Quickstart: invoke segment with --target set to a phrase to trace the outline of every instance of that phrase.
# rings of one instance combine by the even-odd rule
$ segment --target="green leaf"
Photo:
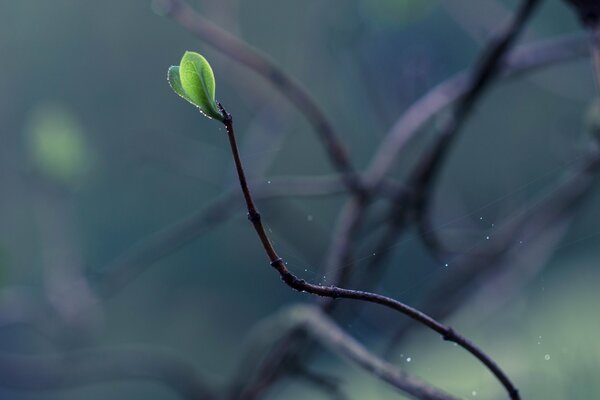
[[[223,117],[219,109],[215,100],[215,79],[212,69],[206,59],[198,53],[188,51],[184,54],[179,67],[179,78],[180,87],[187,96],[182,96],[200,108],[201,111],[207,116],[222,121]],[[172,83],[175,92],[181,95],[176,88]],[[170,83],[175,81],[170,79]]]
[[[180,76],[180,70],[179,66],[171,66],[168,70],[167,81],[168,79],[169,84],[175,93],[189,102],[196,105],[188,96],[185,92],[181,83]]]

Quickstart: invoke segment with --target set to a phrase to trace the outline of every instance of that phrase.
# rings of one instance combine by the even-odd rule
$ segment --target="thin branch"
[[[374,157],[364,182],[385,182],[385,175],[392,166],[397,153],[401,151],[406,143],[418,132],[427,121],[463,96],[469,88],[469,74],[464,72],[439,85],[433,89],[411,107],[395,124]],[[512,51],[503,65],[501,73],[501,78],[514,78],[541,68],[583,57],[589,54],[589,42],[585,36],[577,35],[550,39],[520,46]],[[370,280],[360,286],[369,290],[375,285],[383,271],[381,267],[406,225],[408,216],[406,207],[399,207],[404,204],[405,200],[397,202],[399,212],[392,213],[392,223],[383,235],[375,252],[376,256],[370,259],[366,276]],[[336,283],[339,278],[347,273],[336,269],[345,266],[350,268],[351,263],[342,261],[349,258],[339,250],[353,247],[343,245],[352,235],[354,222],[360,214],[352,212],[342,212],[336,225],[334,240],[330,249],[325,275],[329,282]],[[280,357],[277,361],[273,360],[269,365],[263,366],[263,370],[275,368],[282,362]],[[293,347],[296,341],[288,341],[281,347],[286,348]],[[325,301],[320,304],[327,308],[331,306],[331,302]],[[272,380],[273,375],[263,371],[265,376]],[[405,187],[399,187],[396,195],[403,190],[407,194]],[[356,200],[350,200],[342,210],[347,210],[349,204]],[[268,385],[263,381],[263,386]]]
[[[428,327],[442,336],[444,340],[451,341],[462,347],[476,357],[480,362],[486,366],[505,388],[512,400],[521,399],[517,390],[509,378],[492,359],[474,344],[450,328],[436,321],[427,315],[394,299],[382,295],[356,290],[346,289],[333,286],[322,286],[309,283],[297,277],[288,270],[283,260],[276,252],[261,221],[261,217],[256,207],[247,183],[242,163],[239,154],[231,115],[219,104],[220,109],[224,117],[224,124],[226,128],[235,166],[248,212],[248,217],[253,226],[268,257],[272,267],[276,269],[285,283],[292,288],[301,292],[306,292],[324,297],[353,299],[382,305],[397,311]]]
[[[404,146],[395,144],[403,141],[389,140],[402,136],[402,132],[408,132],[407,136],[411,136],[433,115],[464,94],[468,86],[469,79],[467,74],[463,74],[446,85],[440,87],[456,88],[456,94],[448,96],[438,107],[430,108],[430,99],[434,100],[441,95],[441,99],[444,99],[443,90],[433,91],[420,102],[416,103],[395,127],[401,129],[393,129],[380,148],[378,156],[374,158],[370,172],[378,170],[377,165],[383,165],[384,167],[379,169],[381,176],[373,181],[383,182],[385,173],[393,163],[388,161],[389,166],[385,166],[385,158],[379,156],[387,152],[389,160],[394,160],[396,152]],[[533,69],[576,58],[587,53],[587,48],[582,46],[583,40],[579,38],[566,38],[546,43],[542,42],[520,48],[513,52],[503,67],[502,77],[513,77]],[[331,256],[331,251],[328,265],[340,264],[331,260],[348,258],[342,255],[342,251],[337,253],[341,256],[335,257]],[[384,256],[384,252],[377,251],[377,256]],[[327,273],[328,277],[334,278],[334,274]],[[339,249],[349,246],[335,246]],[[379,162],[376,160],[383,160],[383,163]],[[389,237],[395,238],[395,234]]]
[[[261,53],[256,49],[220,28],[196,12],[182,0],[161,0],[162,6],[166,15],[219,51],[260,75],[292,103],[306,118],[318,135],[322,142],[332,164],[343,176],[344,182],[351,191],[358,194],[363,192],[362,185],[348,156],[346,149],[325,113],[300,83],[286,73],[265,55]]]
[[[81,351],[61,355],[45,356],[29,356],[0,353],[0,386],[13,390],[35,391],[58,390],[114,381],[131,380],[158,381],[171,388],[183,398],[191,400],[210,400],[216,397],[199,376],[193,365],[168,353],[137,349],[128,349],[110,350],[106,349]]]

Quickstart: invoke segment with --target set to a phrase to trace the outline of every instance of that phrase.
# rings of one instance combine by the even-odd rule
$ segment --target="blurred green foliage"
[[[30,116],[26,130],[30,156],[34,165],[38,168],[40,173],[57,182],[68,185],[76,184],[84,175],[90,166],[92,156],[85,139],[82,127],[76,117],[63,106],[55,104],[44,104],[33,110]]]

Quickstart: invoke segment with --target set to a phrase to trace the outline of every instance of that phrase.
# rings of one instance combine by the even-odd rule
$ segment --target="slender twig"
[[[81,351],[61,355],[43,356],[17,355],[4,353],[0,354],[0,386],[14,390],[38,391],[59,390],[112,381],[131,380],[144,380],[161,382],[171,388],[183,398],[191,400],[211,400],[217,398],[201,378],[193,365],[171,354],[147,349],[98,349]]]
[[[521,399],[516,388],[508,377],[492,359],[474,344],[450,328],[436,321],[427,315],[394,299],[382,295],[356,290],[346,289],[333,286],[322,286],[309,283],[299,278],[289,271],[283,260],[276,252],[262,223],[260,214],[257,209],[247,183],[242,163],[237,146],[232,117],[219,102],[219,107],[224,117],[223,123],[226,129],[240,185],[246,205],[249,219],[252,224],[269,259],[272,267],[279,273],[281,278],[287,285],[296,290],[313,294],[324,297],[353,299],[382,305],[400,312],[438,333],[446,340],[457,344],[472,354],[486,366],[505,388],[512,400]]]
[[[263,77],[294,105],[306,118],[317,133],[322,142],[332,164],[343,175],[345,183],[353,193],[363,193],[362,185],[348,156],[347,151],[324,111],[318,106],[316,102],[300,83],[286,73],[265,55],[219,27],[196,12],[182,0],[162,0],[162,5],[166,15],[219,51]]]
[[[107,297],[117,292],[156,261],[170,254],[206,232],[206,228],[227,220],[239,195],[229,190],[211,205],[179,222],[156,233],[146,240],[132,247],[115,260],[98,272],[94,280],[95,288],[99,290],[103,297]],[[372,177],[380,175],[380,179],[368,179],[369,181],[382,180],[393,163],[395,155],[403,148],[402,144],[415,135],[428,120],[462,96],[468,88],[469,79],[467,73],[463,73],[447,81],[433,89],[411,107],[395,124],[380,147],[369,169]],[[589,46],[586,36],[576,35],[541,41],[522,46],[512,51],[503,67],[502,78],[510,78],[559,63],[576,59],[588,54]],[[291,177],[271,178],[271,183],[257,181],[252,183],[257,198],[266,198],[294,195],[301,196],[315,196],[336,194],[345,191],[338,177],[327,177]],[[376,251],[376,257],[368,264],[374,266],[381,265],[396,239],[398,231],[394,229],[382,240],[382,244]],[[389,195],[396,192],[393,186],[384,184],[384,194]],[[376,274],[368,276],[372,282],[377,281]],[[370,288],[372,284],[366,284],[362,287]],[[335,275],[329,274],[332,282]]]
[[[181,221],[164,229],[129,249],[114,261],[97,273],[95,286],[105,298],[115,293],[138,276],[154,262],[172,253],[204,233],[209,228],[228,219],[232,212],[233,204],[240,196],[230,191],[203,210],[185,218]],[[380,171],[382,178],[391,166],[395,156],[403,147],[400,143],[404,143],[418,131],[424,123],[463,95],[467,91],[469,79],[467,73],[463,73],[445,82],[432,90],[410,108],[398,121],[390,131],[376,155],[369,171]],[[503,67],[502,77],[508,78],[566,61],[570,61],[586,55],[589,51],[588,38],[581,36],[567,36],[522,46],[512,52]],[[298,196],[316,196],[340,193],[344,191],[338,177],[299,177],[271,178],[271,183],[257,181],[252,183],[257,198],[267,198],[293,195]],[[395,243],[396,233],[391,233],[383,242],[382,249],[376,251],[378,263],[382,263],[391,243]],[[388,194],[396,193],[391,185]],[[332,282],[335,276],[330,274]]]

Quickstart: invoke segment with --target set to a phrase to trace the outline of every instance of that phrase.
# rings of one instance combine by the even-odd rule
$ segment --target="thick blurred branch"
[[[498,37],[492,41],[484,53],[472,75],[461,75],[440,85],[412,107],[396,125],[377,153],[367,174],[366,182],[376,186],[393,164],[396,155],[406,144],[408,140],[433,114],[444,108],[452,101],[457,100],[453,112],[434,141],[419,160],[407,179],[406,188],[402,188],[390,210],[390,219],[392,223],[377,248],[380,253],[378,262],[388,255],[390,245],[402,229],[395,221],[404,223],[414,218],[419,226],[428,226],[428,209],[431,199],[435,179],[458,133],[480,98],[496,77],[501,75],[503,66],[512,65],[507,55],[512,45],[541,1],[527,0],[522,2],[520,7],[512,21]],[[539,57],[532,57],[530,53],[523,61],[517,62],[513,61],[512,67],[506,69],[504,74],[515,74],[539,64]],[[564,43],[560,44],[557,51],[541,52],[544,56],[551,55],[550,59],[562,59],[564,51]],[[540,54],[540,47],[534,48]],[[543,57],[544,63],[548,60]]]
[[[410,107],[394,124],[379,147],[367,171],[364,181],[376,186],[394,165],[399,154],[410,140],[417,134],[428,121],[452,104],[461,99],[469,90],[472,79],[470,73],[464,72],[441,83],[432,89]],[[526,73],[583,57],[589,55],[589,48],[588,39],[582,35],[560,37],[520,46],[507,55],[506,60],[502,62],[498,78],[506,79],[516,77]]]
[[[353,266],[353,255],[354,243],[364,220],[368,205],[368,199],[357,197],[348,201],[340,212],[332,238],[327,257],[324,274],[330,284],[337,286],[344,286],[348,284]],[[320,299],[321,306],[325,309],[331,309],[334,303],[332,298]]]
[[[200,211],[191,215],[172,225],[165,228],[127,250],[108,265],[99,270],[92,273],[92,284],[103,298],[109,297],[124,287],[157,261],[173,253],[182,247],[206,233],[219,224],[223,223],[233,216],[239,213],[235,205],[240,198],[239,188],[232,188],[218,199]],[[258,199],[262,200],[282,197],[327,196],[343,193],[347,190],[339,176],[323,176],[321,177],[277,177],[253,182]],[[390,182],[390,194],[395,186]]]
[[[600,21],[600,3],[596,0],[566,0],[577,12],[582,23],[591,27],[595,27]]]
[[[245,375],[254,370],[258,353],[262,355],[281,339],[286,337],[289,332],[304,331],[310,337],[340,357],[361,368],[381,380],[416,399],[443,400],[457,399],[397,369],[392,365],[378,358],[372,354],[353,338],[347,334],[321,311],[313,306],[293,306],[282,311],[258,325],[249,340],[249,356],[240,366],[238,374],[242,376],[241,381],[238,377],[238,382],[246,382]],[[238,389],[242,392],[234,398],[251,398],[252,386]]]
[[[422,99],[412,105],[394,125],[378,149],[363,181],[374,189],[385,179],[385,175],[393,166],[397,156],[405,146],[428,121],[469,92],[471,79],[469,73],[463,72],[437,86],[426,94]],[[502,63],[500,78],[512,78],[531,71],[584,56],[589,53],[587,39],[581,35],[577,35],[542,41],[520,47],[512,51]],[[325,274],[333,284],[344,283],[351,265],[350,254],[351,245],[358,230],[366,204],[352,199],[342,211],[334,237],[334,241],[330,249]],[[406,186],[401,186],[395,201],[395,210],[390,213],[388,230],[374,251],[375,257],[369,264],[371,269],[381,265],[407,222],[410,210],[406,207],[407,201],[410,197]]]
[[[445,319],[462,306],[476,292],[484,291],[489,295],[491,287],[502,280],[504,289],[502,296],[509,296],[508,287],[522,287],[533,275],[532,271],[533,265],[523,266],[513,260],[514,256],[522,252],[523,242],[529,247],[534,246],[537,241],[554,228],[570,220],[579,208],[577,206],[589,196],[598,181],[600,170],[600,150],[594,142],[594,148],[572,170],[568,171],[562,182],[548,194],[526,206],[509,223],[499,228],[493,242],[485,241],[475,254],[463,254],[452,263],[452,271],[430,291],[421,303],[423,308],[429,312],[436,318]],[[408,324],[403,324],[392,340],[388,349],[390,353],[411,328]],[[511,284],[507,284],[507,279],[511,279]],[[434,253],[438,249],[431,249]]]
[[[365,176],[364,181],[376,186],[394,165],[398,155],[427,122],[465,95],[469,89],[469,72],[464,72],[443,82],[431,90],[409,108],[396,122],[380,146]],[[512,51],[502,65],[499,78],[513,78],[532,71],[583,57],[589,54],[588,39],[582,35],[560,37],[520,46]],[[381,267],[389,255],[401,232],[403,232],[410,220],[412,210],[408,206],[412,193],[407,190],[407,186],[402,186],[397,194],[394,207],[389,213],[387,227],[374,251],[375,256],[370,259],[363,287],[372,288],[382,274]],[[442,248],[441,240],[436,237],[436,230],[426,228],[424,237],[426,243],[432,247]],[[421,225],[425,226],[429,221],[423,220]],[[337,260],[341,259],[344,255],[338,255]]]
[[[98,302],[84,275],[79,247],[77,243],[77,234],[71,211],[70,199],[65,188],[49,180],[39,180],[34,190],[33,198],[34,212],[38,228],[44,275],[43,281],[48,302],[56,312],[55,316],[77,333],[69,338],[83,341],[94,330],[101,319],[102,312],[98,307]]]
[[[436,178],[445,159],[450,152],[458,134],[481,97],[498,75],[506,55],[512,45],[541,2],[541,0],[524,0],[512,21],[502,33],[491,44],[484,53],[469,83],[468,89],[455,106],[452,114],[440,131],[433,144],[422,157],[408,179],[408,187],[414,191],[415,211],[417,220],[429,217],[427,212],[432,199],[432,193]]]
[[[592,34],[591,43],[593,59],[594,63],[595,71],[595,78],[598,86],[600,89],[600,23],[593,29]]]
[[[329,395],[333,400],[350,400],[343,392],[341,388],[342,380],[340,378],[311,370],[303,365],[299,360],[290,367],[290,375],[293,377],[297,377]]]

